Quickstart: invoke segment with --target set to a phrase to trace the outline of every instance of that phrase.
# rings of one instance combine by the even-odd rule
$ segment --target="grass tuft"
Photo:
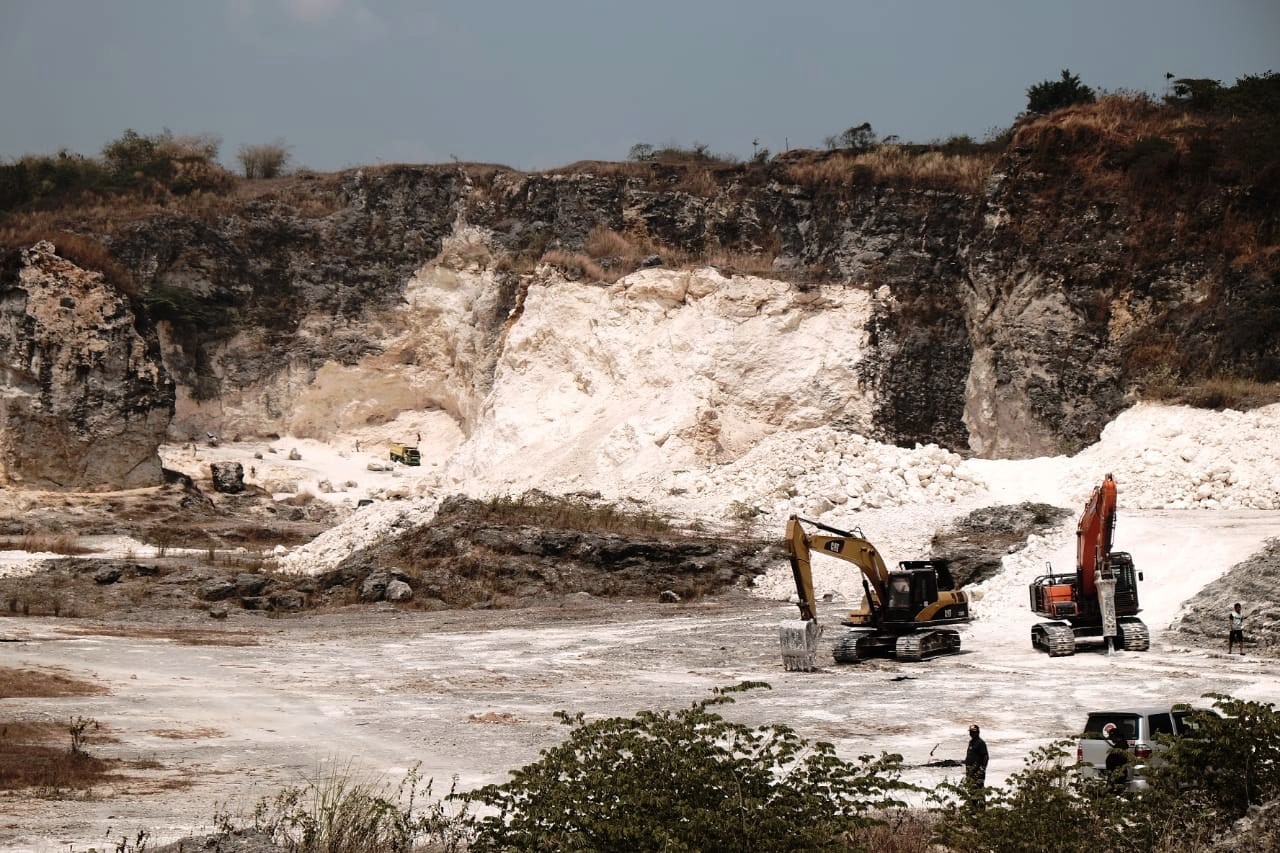
[[[357,777],[349,765],[320,773],[304,784],[280,790],[273,799],[262,799],[254,810],[254,828],[293,853],[408,853],[423,846],[448,853],[465,849],[472,835],[463,809],[457,814],[449,814],[442,801],[431,801],[431,779],[423,783],[416,767],[393,789],[386,783]]]

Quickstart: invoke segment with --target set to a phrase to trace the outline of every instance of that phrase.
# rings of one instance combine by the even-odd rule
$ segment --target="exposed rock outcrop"
[[[158,485],[163,481],[157,447],[163,442],[174,408],[174,386],[161,363],[158,338],[135,312],[128,298],[96,272],[85,271],[57,255],[54,244],[41,242],[20,251],[14,265],[0,265],[0,361],[5,367],[0,395],[0,480],[9,486],[62,490],[105,490]]]
[[[1275,591],[1280,583],[1280,539],[1270,539],[1259,552],[1232,568],[1185,603],[1181,617],[1171,626],[1181,640],[1221,650],[1225,648],[1228,622],[1227,613],[1239,602],[1245,618],[1244,633],[1250,652],[1274,655],[1280,644],[1280,615],[1274,609]]]
[[[634,531],[624,534],[597,532],[548,523],[547,518],[530,519],[526,524],[492,517],[486,504],[456,495],[445,500],[430,523],[385,538],[367,550],[352,555],[337,568],[320,575],[319,584],[323,589],[360,582],[360,601],[390,599],[394,580],[407,581],[415,596],[438,599],[455,608],[481,605],[509,607],[581,592],[599,596],[633,596],[654,599],[669,590],[685,601],[741,585],[782,559],[781,545],[757,540],[713,537],[670,531],[649,535]],[[403,566],[405,571],[377,569],[387,564]]]
[[[1024,547],[1030,535],[1046,535],[1060,526],[1071,514],[1069,510],[1040,503],[1025,502],[1017,505],[1004,505],[980,508],[959,519],[936,533],[932,539],[930,552],[933,558],[947,560],[953,579],[959,588],[979,583],[1000,573],[1004,555]]]

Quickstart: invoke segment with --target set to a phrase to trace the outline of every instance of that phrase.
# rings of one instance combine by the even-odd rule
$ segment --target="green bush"
[[[1061,741],[1032,754],[1022,771],[1011,776],[1004,787],[987,790],[985,808],[976,808],[958,787],[937,790],[937,841],[954,851],[1103,851],[1201,850],[1253,807],[1280,799],[1280,716],[1272,705],[1214,695],[1217,714],[1197,712],[1191,718],[1198,734],[1182,738],[1163,738],[1169,747],[1165,762],[1148,771],[1148,791],[1117,794],[1103,780],[1078,778],[1070,762],[1071,741]],[[1254,836],[1237,838],[1239,849],[1276,849],[1270,828],[1262,827]]]
[[[1199,732],[1196,737],[1178,739],[1171,745],[1169,766],[1159,774],[1157,781],[1165,788],[1179,792],[1194,791],[1223,820],[1232,820],[1245,814],[1249,807],[1280,798],[1280,717],[1273,704],[1240,700],[1214,693],[1217,715],[1200,713],[1192,717]]]
[[[107,144],[102,151],[104,162],[117,186],[123,189],[150,191],[159,189],[183,196],[198,190],[225,191],[230,184],[230,177],[216,161],[221,140],[210,134],[176,137],[168,128],[158,134],[147,136],[128,128],[120,138]]]
[[[863,756],[855,763],[838,759],[830,743],[809,743],[784,726],[750,727],[726,721],[710,708],[734,701],[728,694],[766,687],[763,683],[745,682],[735,687],[714,690],[714,695],[678,712],[643,711],[630,718],[613,717],[586,724],[581,717],[560,716],[574,731],[563,745],[543,751],[540,761],[513,772],[507,784],[487,786],[464,796],[465,800],[495,811],[477,822],[476,850],[567,851],[771,851],[828,849],[848,846],[851,834],[876,822],[875,813],[902,804],[895,796],[911,787],[899,779],[900,755]]]
[[[433,800],[414,769],[396,790],[356,780],[344,769],[258,802],[253,827],[297,853],[430,850],[521,851],[744,851],[875,850],[1010,853],[1203,850],[1229,843],[1239,849],[1280,849],[1275,828],[1262,820],[1246,830],[1231,827],[1255,806],[1280,801],[1280,717],[1273,705],[1216,696],[1216,714],[1192,714],[1198,736],[1168,740],[1167,764],[1148,771],[1149,790],[1118,793],[1103,779],[1083,779],[1075,772],[1072,740],[1059,741],[1030,753],[1021,771],[977,796],[965,787],[943,784],[931,793],[932,806],[907,811],[900,796],[920,789],[902,781],[900,755],[862,756],[851,762],[838,758],[829,743],[808,743],[785,725],[751,727],[726,721],[712,708],[734,702],[730,695],[769,686],[745,681],[677,711],[649,711],[587,723],[580,715],[557,714],[573,731],[563,744],[543,751],[540,760],[512,772],[509,782]]]
[[[1046,80],[1029,87],[1027,91],[1027,111],[1031,113],[1043,114],[1077,104],[1093,103],[1096,97],[1093,89],[1082,83],[1078,75],[1074,75],[1067,69],[1063,69],[1059,80]]]
[[[0,211],[8,211],[27,205],[58,201],[84,192],[99,191],[107,188],[110,182],[108,172],[99,161],[64,150],[53,156],[26,156],[9,163],[0,163]]]

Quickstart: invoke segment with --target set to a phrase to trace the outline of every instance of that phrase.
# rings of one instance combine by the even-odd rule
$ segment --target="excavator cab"
[[[927,606],[938,600],[938,578],[933,568],[906,568],[906,564],[900,564],[900,570],[888,573],[888,593],[884,616],[886,622],[914,623],[917,614]]]

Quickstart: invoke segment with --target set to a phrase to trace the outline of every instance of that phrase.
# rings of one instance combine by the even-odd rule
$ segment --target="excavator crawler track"
[[[1075,636],[1072,628],[1068,623],[1048,622],[1038,624],[1032,627],[1032,644],[1034,648],[1041,648],[1048,652],[1050,657],[1069,656],[1075,654]]]
[[[833,649],[833,655],[835,662],[845,664],[856,663],[863,659],[860,655],[859,642],[863,636],[858,634],[848,634],[836,640]]]
[[[956,653],[960,650],[961,640],[958,631],[944,629],[937,629],[918,632],[898,637],[895,647],[895,656],[898,660],[917,661],[939,655]]]
[[[1148,628],[1141,620],[1134,617],[1122,617],[1117,620],[1119,632],[1120,645],[1123,650],[1130,651],[1148,651],[1150,646],[1150,640]]]

